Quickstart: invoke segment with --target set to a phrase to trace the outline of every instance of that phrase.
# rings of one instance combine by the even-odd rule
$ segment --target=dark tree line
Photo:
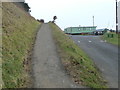
[[[28,4],[26,3],[24,3],[24,7],[27,12],[30,12],[30,8]]]
[[[44,19],[39,19],[41,20],[37,19],[38,22],[44,23]]]
[[[57,18],[57,16],[53,16],[53,21],[48,21],[54,23],[55,23],[55,21]],[[43,23],[45,22],[44,19],[37,19],[38,22]]]

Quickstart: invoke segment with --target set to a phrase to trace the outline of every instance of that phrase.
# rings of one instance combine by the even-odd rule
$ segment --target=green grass
[[[119,46],[120,46],[120,44],[118,45],[118,43],[120,39],[120,35],[115,33],[105,33],[102,37],[102,39],[107,41],[109,43]],[[110,35],[113,34],[113,38],[107,36]]]
[[[30,83],[30,77],[29,73],[30,69],[29,67],[30,59],[28,58],[30,54],[30,51],[32,47],[32,45],[34,41],[38,26],[40,25],[37,21],[24,11],[12,3],[2,3],[3,7],[2,13],[2,18],[3,26],[2,24],[3,31],[2,40],[3,45],[2,55],[3,53],[2,64],[2,78],[4,83],[3,88],[17,88],[28,87],[28,86]]]
[[[104,88],[108,87],[106,85],[106,81],[102,78],[101,74],[93,62],[78,46],[66,35],[61,30],[58,26],[52,23],[49,23],[52,29],[53,37],[55,39],[55,43],[57,44],[58,53],[59,53],[63,64],[68,73],[70,74],[72,78],[76,83],[81,84],[88,87],[93,88]]]

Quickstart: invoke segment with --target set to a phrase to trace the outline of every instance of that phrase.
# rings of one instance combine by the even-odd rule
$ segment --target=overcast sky
[[[116,23],[115,16],[115,12],[116,14],[115,7],[115,0],[25,0],[29,5],[31,8],[31,15],[37,19],[44,19],[46,23],[47,22],[53,20],[53,16],[55,16],[55,14],[58,18],[56,21],[57,24],[63,29],[69,27],[75,27],[80,25],[83,26],[92,26],[93,24],[93,15],[95,18],[95,27],[96,25],[98,29],[103,28],[110,28],[115,29],[115,21]]]

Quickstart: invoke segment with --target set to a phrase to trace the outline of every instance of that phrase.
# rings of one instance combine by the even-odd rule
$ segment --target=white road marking
[[[71,84],[72,88],[74,85]]]
[[[100,40],[100,42],[105,42],[102,40]]]
[[[106,42],[106,40],[102,41],[104,40],[100,40],[100,42]]]
[[[88,41],[91,42],[93,41]]]
[[[80,41],[77,42],[80,43]]]

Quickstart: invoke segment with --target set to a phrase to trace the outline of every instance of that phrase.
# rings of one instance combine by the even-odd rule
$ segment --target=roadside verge
[[[56,43],[58,52],[61,58],[63,64],[66,70],[70,75],[74,82],[77,82],[75,83],[79,84],[92,88],[104,88],[108,87],[106,85],[106,81],[102,78],[101,74],[93,62],[79,47],[66,35],[62,31],[57,25],[53,23],[49,23],[49,25],[50,25],[52,29],[53,37]]]
[[[2,88],[24,88],[28,87],[31,83],[31,78],[29,74],[30,70],[29,65],[30,65],[30,61],[29,56],[31,54],[31,50],[33,43],[35,39],[36,31],[37,33],[37,28],[39,27],[40,23],[38,22],[26,12],[21,9],[16,5],[13,3],[7,2],[3,2],[5,3],[2,3],[2,21],[3,19],[2,28],[3,28],[2,35],[2,56],[2,77],[4,84],[3,86],[2,84]]]
[[[120,34],[117,34],[113,32],[111,33],[106,33],[101,37],[102,39],[107,41],[107,42],[112,44],[115,45],[119,46],[120,48]]]

